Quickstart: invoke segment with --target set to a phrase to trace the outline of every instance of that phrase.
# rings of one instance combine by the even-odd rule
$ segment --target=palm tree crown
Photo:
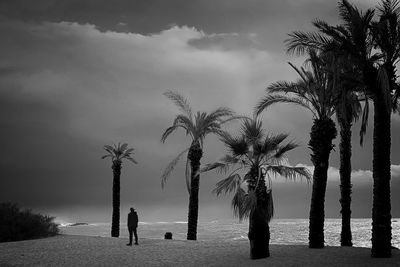
[[[333,58],[332,55],[326,54],[317,54],[316,50],[309,50],[309,59],[306,61],[311,65],[310,69],[299,68],[290,63],[290,66],[297,72],[300,77],[300,79],[295,82],[280,81],[272,84],[267,89],[269,93],[259,103],[256,108],[256,113],[259,114],[265,109],[271,105],[277,103],[291,103],[299,105],[311,111],[315,118],[320,119],[331,118],[335,111],[335,106],[337,99],[337,95],[334,90],[332,81],[334,78],[331,72],[327,68],[333,65],[329,65],[328,62],[332,62]]]
[[[234,196],[232,202],[234,213],[240,220],[250,216],[251,211],[255,209],[256,203],[256,193],[260,185],[264,183],[266,178],[270,182],[270,175],[281,176],[291,180],[300,177],[311,178],[308,170],[302,167],[292,167],[287,165],[286,153],[297,147],[297,143],[291,142],[284,143],[288,136],[287,134],[277,134],[279,135],[266,134],[262,128],[262,122],[257,119],[251,119],[249,118],[244,120],[242,128],[241,135],[235,137],[226,132],[221,136],[221,140],[228,149],[228,153],[219,161],[215,163],[209,164],[201,170],[203,172],[215,169],[219,172],[228,173],[228,177],[218,182],[213,192],[217,194],[234,192]],[[267,218],[269,222],[273,215],[273,210],[272,201],[270,204]],[[242,188],[245,182],[249,187],[247,192]],[[262,178],[263,183],[259,182]]]
[[[128,144],[126,143],[120,144],[122,143],[118,143],[118,145],[114,144],[112,146],[110,145],[106,145],[104,146],[104,150],[106,150],[107,154],[103,156],[102,155],[102,159],[109,158],[111,158],[112,162],[122,162],[123,159],[126,159],[136,164],[137,164],[137,161],[133,158],[132,157],[133,151],[134,153],[134,148],[128,148]]]
[[[222,133],[221,125],[235,118],[234,116],[234,112],[227,108],[218,108],[210,113],[202,112],[198,112],[194,115],[187,99],[175,92],[169,91],[163,94],[174,102],[182,113],[177,115],[174,120],[172,125],[166,129],[162,135],[161,140],[164,143],[170,134],[180,128],[184,129],[186,131],[186,135],[190,136],[191,140],[191,147],[196,144],[202,149],[205,136],[213,133],[218,135]],[[181,152],[167,167],[161,177],[162,186],[164,186],[167,179],[180,159],[190,148],[189,146],[188,148]],[[188,191],[190,191],[189,159],[187,159],[186,168],[186,182]]]

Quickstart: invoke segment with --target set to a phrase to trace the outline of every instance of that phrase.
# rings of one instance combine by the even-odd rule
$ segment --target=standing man
[[[129,234],[129,243],[126,245],[131,246],[132,246],[132,234],[134,234],[135,238],[135,245],[138,245],[137,227],[138,225],[138,217],[137,212],[133,209],[135,208],[130,208],[130,213],[128,214],[128,218],[127,223]]]

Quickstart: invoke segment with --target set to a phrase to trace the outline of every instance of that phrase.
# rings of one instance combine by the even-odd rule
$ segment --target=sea
[[[202,221],[198,222],[198,229],[197,240],[225,240],[229,241],[242,240],[247,240],[248,224],[247,220],[241,222],[233,219],[226,219],[222,220]],[[308,231],[309,223],[308,219],[273,219],[270,224],[271,237],[270,244],[304,245],[308,244]],[[164,222],[139,222],[138,231],[139,238],[158,239],[163,239],[166,232],[171,232],[173,235],[173,239],[182,240],[186,240],[187,225],[186,221]],[[60,223],[61,234],[109,237],[111,230],[111,223]],[[352,219],[351,223],[353,246],[360,247],[371,247],[371,219]],[[340,246],[341,219],[325,219],[325,245],[330,246]],[[392,245],[400,249],[400,218],[392,219]],[[120,237],[124,238],[128,238],[128,232],[125,224],[122,223],[120,229]]]

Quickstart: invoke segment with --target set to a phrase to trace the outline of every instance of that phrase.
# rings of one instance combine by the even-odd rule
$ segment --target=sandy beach
[[[374,259],[370,257],[370,249],[362,248],[327,247],[323,249],[312,250],[302,245],[270,245],[271,258],[256,260],[249,260],[249,248],[247,240],[229,241],[219,240],[197,241],[153,239],[140,239],[140,246],[126,246],[127,239],[123,238],[93,237],[85,236],[61,235],[56,237],[41,239],[16,242],[0,243],[0,266],[381,266],[400,266],[400,250],[393,250],[393,257],[388,259]]]

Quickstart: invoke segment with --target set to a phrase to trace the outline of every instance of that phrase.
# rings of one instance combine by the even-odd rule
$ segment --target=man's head
[[[134,212],[135,211],[133,207],[131,207],[130,210],[132,212]]]

